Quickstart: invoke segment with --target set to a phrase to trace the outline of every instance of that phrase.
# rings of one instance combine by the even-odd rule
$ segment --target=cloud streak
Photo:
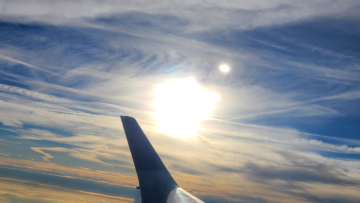
[[[0,35],[0,113],[1,153],[1,168],[4,172],[0,183],[15,191],[26,191],[25,195],[0,194],[0,201],[49,201],[35,198],[45,194],[38,190],[32,194],[28,187],[30,177],[39,177],[33,180],[39,186],[53,185],[46,197],[58,199],[71,193],[78,202],[86,202],[86,197],[98,198],[99,202],[111,199],[128,201],[130,193],[127,189],[138,185],[119,115],[130,115],[136,118],[178,183],[185,189],[210,202],[354,202],[360,198],[358,194],[360,176],[359,165],[360,142],[357,136],[359,88],[358,58],[359,50],[352,45],[356,42],[356,26],[348,26],[358,23],[357,1],[281,1],[185,1],[180,3],[156,1],[141,2],[97,1],[0,1],[0,24],[2,31]],[[218,93],[222,97],[214,106],[209,119],[202,122],[197,136],[184,139],[167,135],[157,131],[156,119],[152,116],[154,111],[155,87],[172,78],[185,78],[192,76],[205,91]],[[226,76],[218,71],[218,65],[225,62],[231,66],[231,71]],[[15,169],[23,177],[13,177]],[[99,190],[87,188],[81,185],[91,185]],[[120,188],[126,192],[120,194],[114,192]],[[59,181],[42,182],[42,178]],[[69,180],[75,188],[65,185]]]
[[[16,0],[18,1],[2,2],[3,18],[8,18],[15,17],[22,20],[41,21],[56,23],[66,23],[83,18],[93,18],[124,13],[139,12],[151,15],[159,15],[166,19],[169,16],[175,16],[180,18],[184,18],[187,23],[191,25],[191,30],[197,30],[206,28],[225,27],[250,28],[295,22],[311,18],[322,16],[346,16],[350,18],[356,16],[356,1],[348,0],[342,2],[336,1],[294,1],[290,3],[287,1],[259,1],[255,2],[243,1],[238,2],[226,1],[219,3],[215,1],[189,1],[174,3],[170,3],[159,1],[142,1],[138,2],[126,1],[121,2],[109,0],[101,2],[95,1],[79,1],[75,2],[67,1],[42,1],[35,4],[30,1],[26,1]],[[346,11],[348,15],[344,15]],[[48,18],[43,17],[48,16]]]

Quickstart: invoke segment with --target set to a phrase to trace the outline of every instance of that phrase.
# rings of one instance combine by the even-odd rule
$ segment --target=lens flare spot
[[[184,137],[197,135],[197,133],[200,129],[199,123],[204,120],[210,118],[214,103],[220,99],[220,95],[216,93],[208,92],[197,84],[194,78],[190,78],[184,79],[173,79],[157,86],[155,92],[154,108],[158,111],[153,113],[159,127],[158,130],[164,133],[180,137]]]

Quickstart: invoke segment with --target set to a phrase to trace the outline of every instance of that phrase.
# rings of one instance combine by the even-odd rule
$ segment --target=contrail
[[[12,61],[10,62],[21,64],[30,68],[36,69],[42,71],[58,76],[63,77],[60,75],[47,70],[37,67],[27,63],[13,58],[0,54],[0,58],[8,61]]]

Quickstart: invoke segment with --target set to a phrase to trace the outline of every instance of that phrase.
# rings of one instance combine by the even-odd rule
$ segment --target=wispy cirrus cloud
[[[124,1],[120,2],[110,0],[101,2],[95,1],[79,1],[75,2],[67,1],[42,1],[38,4],[34,4],[30,1],[16,1],[2,3],[3,18],[7,19],[17,18],[23,20],[41,21],[59,23],[67,23],[84,18],[95,18],[101,16],[109,16],[120,13],[140,12],[136,15],[159,15],[160,20],[162,18],[171,20],[171,16],[184,19],[184,25],[190,24],[193,31],[194,30],[223,27],[252,28],[260,26],[268,26],[294,22],[316,17],[327,16],[347,16],[350,18],[356,18],[356,1],[348,0],[344,2],[334,1],[294,1],[290,2],[286,1],[259,1],[255,2],[243,1],[234,2],[232,1],[225,1],[220,3],[215,1],[197,1],[173,2],[151,1],[141,2]],[[146,21],[156,26],[158,21],[150,18]],[[169,27],[172,25],[166,24],[164,25]]]
[[[2,166],[19,171],[31,171],[32,175],[42,174],[60,181],[75,179],[82,184],[89,183],[132,187],[137,185],[131,158],[118,115],[131,115],[137,119],[179,184],[205,200],[220,202],[228,201],[237,202],[261,201],[268,202],[355,202],[359,197],[356,191],[359,186],[359,143],[356,126],[359,79],[358,50],[355,46],[357,29],[354,25],[357,23],[357,1],[325,1],[256,1],[220,2],[206,1],[172,3],[153,1],[148,2],[82,1],[10,1],[0,3],[1,14],[0,53],[0,117],[2,138],[1,149],[9,157],[3,157]],[[203,122],[199,136],[184,139],[162,134],[156,130],[156,120],[152,117],[155,86],[173,78],[184,78],[193,76],[204,89],[221,94],[221,98],[211,113],[211,119]],[[4,201],[33,200],[33,194],[25,196],[0,196]],[[228,75],[221,74],[216,66],[227,62],[232,68]],[[113,196],[105,191],[86,190],[84,194],[92,193]],[[42,184],[65,187],[54,181]],[[52,198],[60,198],[52,193]]]

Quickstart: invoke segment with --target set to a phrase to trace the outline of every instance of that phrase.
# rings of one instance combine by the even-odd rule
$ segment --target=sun
[[[221,64],[219,68],[222,72],[226,73],[230,71],[230,67],[228,65],[224,64],[222,64],[222,66]]]
[[[197,135],[197,132],[200,130],[199,123],[204,120],[210,118],[211,113],[214,103],[220,99],[220,95],[216,93],[208,92],[197,84],[194,78],[190,77],[185,79],[173,79],[157,86],[155,92],[155,97],[154,106],[157,111],[153,113],[159,127],[158,130],[164,133],[180,137],[185,137]]]

